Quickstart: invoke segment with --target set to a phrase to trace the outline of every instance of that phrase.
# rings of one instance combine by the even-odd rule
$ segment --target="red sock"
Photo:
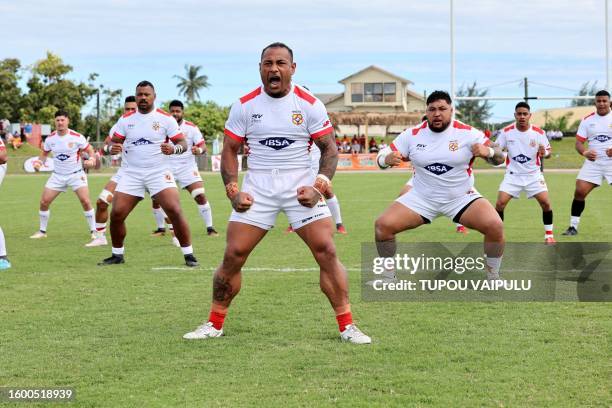
[[[208,321],[212,323],[214,328],[220,331],[223,325],[226,314],[219,313],[217,312],[211,311],[209,315],[209,317]]]
[[[336,315],[336,320],[337,320],[340,332],[344,331],[347,325],[351,325],[353,322],[352,318],[352,314],[350,311],[342,314]]]

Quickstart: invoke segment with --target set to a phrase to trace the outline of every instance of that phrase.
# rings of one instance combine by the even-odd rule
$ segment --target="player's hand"
[[[161,146],[161,152],[166,155],[170,155],[174,154],[174,145],[169,143],[162,143]]]
[[[205,153],[206,151],[206,147],[204,146],[200,147],[196,146],[192,146],[191,150],[192,154],[197,155],[201,155]]]
[[[113,143],[111,146],[110,151],[111,155],[114,155],[119,154],[122,152],[123,148],[122,149],[122,144],[117,143]]]
[[[309,208],[313,208],[321,199],[321,195],[314,187],[310,186],[302,186],[297,189],[297,199],[300,204],[304,206]]]
[[[480,143],[476,143],[472,145],[471,149],[473,156],[478,157],[484,158],[488,158],[490,152],[489,147],[484,145]]]
[[[612,148],[610,148],[606,150],[606,153],[608,157],[612,157]]]
[[[36,160],[32,162],[33,166],[33,167],[36,172],[40,171],[41,168],[43,164],[40,160]]]
[[[251,207],[254,202],[254,198],[248,193],[244,192],[238,192],[231,201],[232,207],[238,212],[243,212],[247,211]]]
[[[597,157],[597,153],[594,150],[590,149],[583,152],[583,156],[589,160],[590,161],[595,161]]]
[[[538,154],[541,158],[542,157],[546,156],[546,150],[545,146],[540,144],[538,148]]]
[[[85,168],[90,169],[95,167],[95,164],[96,162],[94,158],[90,158],[88,159],[83,161],[83,164]]]
[[[400,152],[394,151],[393,151],[385,157],[385,164],[392,167],[399,165],[402,161],[402,156]]]

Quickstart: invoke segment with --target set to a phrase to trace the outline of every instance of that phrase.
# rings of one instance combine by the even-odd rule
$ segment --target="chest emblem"
[[[303,115],[300,113],[293,113],[292,116],[292,120],[293,124],[298,126],[302,124],[303,124],[304,120]]]
[[[449,142],[449,151],[451,151],[453,152],[458,150],[459,148],[459,144],[457,140],[452,140],[450,141]]]
[[[156,133],[160,128],[161,127],[159,122],[155,121],[152,125],[152,128]]]
[[[536,140],[534,139],[530,139],[530,143],[529,144],[531,148],[536,147]]]

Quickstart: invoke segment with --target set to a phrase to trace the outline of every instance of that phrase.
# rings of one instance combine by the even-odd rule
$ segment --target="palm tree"
[[[180,94],[184,95],[188,103],[194,102],[197,99],[199,99],[199,92],[201,89],[210,87],[210,84],[206,75],[198,75],[202,67],[198,66],[185,64],[186,77],[182,77],[178,75],[173,76],[179,80],[178,86]]]

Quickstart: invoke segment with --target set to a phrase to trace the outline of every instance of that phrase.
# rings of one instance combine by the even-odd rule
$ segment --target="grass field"
[[[207,191],[221,237],[207,238],[193,203],[183,194],[183,206],[192,226],[194,246],[202,266],[195,270],[182,269],[182,255],[167,239],[148,236],[154,225],[147,200],[129,217],[125,265],[99,269],[95,264],[110,253],[110,248],[83,248],[89,237],[80,206],[72,193],[64,194],[52,205],[47,240],[33,241],[27,237],[38,228],[38,199],[46,176],[7,176],[0,190],[0,224],[5,232],[13,268],[0,273],[0,386],[42,387],[69,386],[76,388],[76,407],[267,406],[612,406],[611,362],[612,306],[606,303],[391,303],[361,301],[359,287],[360,244],[373,241],[373,220],[393,199],[406,180],[407,173],[339,174],[334,181],[349,235],[336,237],[339,256],[350,272],[352,309],[360,327],[374,338],[370,347],[340,343],[331,309],[319,289],[315,262],[296,236],[283,234],[286,221],[283,215],[246,264],[242,290],[232,306],[226,324],[226,338],[190,343],[180,337],[207,317],[211,293],[211,274],[222,258],[226,222],[230,210],[218,175],[206,175]],[[589,196],[580,229],[580,241],[612,241],[612,189],[603,186]],[[506,211],[506,236],[510,242],[542,242],[541,210],[533,200],[512,201]],[[567,225],[575,174],[549,173],[547,177],[555,214],[557,238]],[[440,218],[431,225],[399,236],[401,241],[481,241],[477,232],[458,237],[450,221]],[[476,173],[477,189],[493,201],[503,173]],[[90,177],[91,197],[95,197],[108,178]]]

